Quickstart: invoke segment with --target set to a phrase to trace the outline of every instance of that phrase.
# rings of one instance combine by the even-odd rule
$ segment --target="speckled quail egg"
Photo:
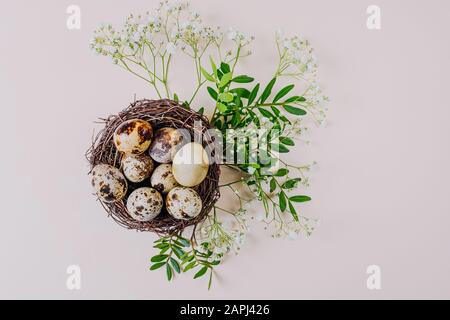
[[[208,172],[209,162],[208,155],[200,143],[192,142],[183,146],[175,155],[173,159],[172,170],[174,176],[177,182],[182,186],[191,187],[200,184],[205,178]]]
[[[168,194],[166,198],[166,208],[170,215],[177,219],[181,219],[188,220],[193,218],[199,215],[202,209],[202,201],[200,197],[197,192],[193,189],[184,187],[174,187]]]
[[[171,190],[178,185],[178,184],[173,175],[172,170],[172,164],[162,164],[155,168],[150,180],[152,187],[164,194],[168,193]]]
[[[160,213],[163,206],[163,199],[161,195],[158,191],[153,188],[147,187],[143,187],[135,190],[130,194],[127,200],[127,208],[128,212],[132,218],[138,221],[149,221],[155,218]]]
[[[152,140],[153,134],[153,130],[149,122],[139,119],[133,119],[124,122],[118,126],[114,134],[114,142],[116,147],[118,151],[125,153],[138,154],[145,152],[150,145]]]
[[[124,175],[130,181],[136,183],[141,182],[149,177],[154,168],[154,164],[152,159],[148,155],[144,154],[137,155],[131,154],[125,154],[123,157],[121,162]]]
[[[113,166],[105,164],[99,164],[94,167],[91,173],[92,180],[91,181],[95,192],[98,197],[105,202],[112,202],[120,200],[124,197],[127,191],[127,182],[124,176],[120,171],[120,170]]]
[[[181,147],[183,140],[183,135],[179,130],[174,128],[167,127],[159,129],[155,132],[155,136],[149,149],[149,155],[156,161],[160,163],[170,163],[172,160],[177,150]]]

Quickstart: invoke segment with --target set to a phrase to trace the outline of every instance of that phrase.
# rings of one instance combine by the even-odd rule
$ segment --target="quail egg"
[[[199,195],[194,189],[182,187],[174,187],[168,194],[166,198],[166,208],[170,215],[177,219],[181,219],[188,220],[193,218],[199,215],[202,209],[202,201]]]
[[[208,172],[209,162],[208,155],[200,143],[192,142],[183,146],[175,155],[173,159],[172,170],[174,176],[177,182],[182,186],[191,187],[200,184],[205,178]]]
[[[124,197],[127,191],[127,182],[124,176],[120,171],[120,170],[113,166],[105,164],[99,164],[94,167],[91,174],[92,179],[91,182],[95,192],[98,197],[105,202],[112,202],[120,200]]]
[[[153,130],[149,122],[139,119],[133,119],[124,122],[118,126],[114,134],[114,142],[116,147],[118,151],[125,153],[140,154],[146,151],[150,145],[152,140],[153,134]]]
[[[127,202],[127,208],[128,212],[132,218],[138,221],[149,221],[155,218],[160,213],[163,206],[163,199],[160,193],[156,190],[152,188],[148,187],[144,187],[134,190],[129,196]]]
[[[178,185],[178,184],[173,175],[172,170],[172,164],[162,164],[155,168],[150,180],[152,187],[164,194],[168,193],[172,189]]]
[[[141,182],[149,177],[154,168],[154,164],[152,159],[148,155],[144,154],[135,155],[133,154],[125,154],[123,157],[121,162],[124,175],[130,181],[136,183]]]
[[[151,145],[149,149],[149,153],[152,158],[156,161],[160,163],[167,163],[171,162],[176,152],[181,146],[183,140],[183,136],[179,130],[174,128],[166,127],[167,128],[162,128],[156,131],[155,136]]]

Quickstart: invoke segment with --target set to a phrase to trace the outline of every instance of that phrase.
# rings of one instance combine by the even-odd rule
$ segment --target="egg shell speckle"
[[[114,202],[122,199],[126,194],[128,185],[126,180],[123,174],[117,168],[110,165],[104,164],[99,164],[94,167],[91,174],[91,182],[93,187],[96,194],[102,201],[107,202]]]
[[[143,187],[133,191],[129,196],[127,202],[127,208],[128,212],[132,218],[138,221],[149,221],[153,219],[158,216],[162,209],[163,205],[163,199],[161,195],[158,191],[153,188],[147,187]]]
[[[193,189],[184,187],[174,187],[168,194],[166,198],[166,208],[170,215],[177,219],[189,220],[199,215],[202,209],[202,201],[200,197],[197,192]]]
[[[144,154],[137,155],[131,154],[125,154],[123,157],[121,162],[124,175],[130,181],[136,183],[141,182],[149,177],[154,168],[154,164],[152,159],[148,155]]]
[[[156,161],[160,163],[167,163],[171,162],[176,152],[182,145],[184,139],[182,133],[178,130],[174,128],[167,127],[156,130],[155,136],[151,145],[149,149],[149,155]]]
[[[168,193],[171,190],[178,185],[178,184],[173,175],[172,170],[172,164],[162,164],[155,168],[150,180],[152,187],[164,194]]]
[[[125,153],[140,154],[146,151],[150,145],[152,140],[153,134],[153,130],[151,126],[147,121],[139,119],[133,119],[124,122],[118,126],[114,134],[114,142],[116,147],[118,151]]]

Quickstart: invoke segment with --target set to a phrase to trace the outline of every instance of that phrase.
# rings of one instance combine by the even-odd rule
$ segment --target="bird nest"
[[[86,156],[90,164],[90,169],[99,164],[108,164],[121,169],[121,153],[117,151],[113,141],[113,136],[117,127],[125,121],[138,118],[148,121],[152,126],[154,130],[165,127],[170,127],[178,129],[187,129],[191,134],[191,142],[196,134],[202,137],[202,144],[205,149],[214,139],[209,135],[207,130],[213,128],[206,117],[192,110],[186,108],[174,101],[165,99],[163,100],[142,100],[136,101],[118,114],[100,119],[105,126],[94,138],[92,145],[87,152]],[[126,200],[131,192],[143,186],[149,186],[148,181],[137,183],[128,182],[128,190],[126,196],[122,200],[110,203],[99,201],[107,212],[117,223],[123,227],[140,231],[150,231],[162,235],[180,234],[187,226],[195,226],[204,220],[220,196],[219,185],[220,166],[211,161],[206,178],[198,185],[194,187],[202,201],[202,209],[199,215],[189,220],[181,220],[173,218],[164,207],[159,215],[154,220],[143,222],[134,220],[127,211]]]

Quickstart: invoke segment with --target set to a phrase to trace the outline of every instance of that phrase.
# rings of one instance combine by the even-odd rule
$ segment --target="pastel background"
[[[311,175],[312,185],[308,191],[314,201],[304,206],[304,215],[321,218],[321,225],[310,239],[274,240],[255,221],[240,256],[230,256],[222,266],[211,291],[207,292],[205,281],[183,276],[168,284],[163,274],[147,270],[155,235],[122,229],[106,216],[91,194],[84,154],[90,143],[96,118],[118,112],[137,96],[151,98],[152,93],[144,82],[113,66],[108,59],[97,56],[87,47],[93,31],[101,22],[120,23],[131,12],[139,13],[155,8],[157,1],[56,0],[34,1],[1,1],[0,8],[0,45],[1,149],[0,298],[59,298],[216,299],[253,298],[257,299],[346,298],[376,299],[385,298],[450,298],[450,199],[449,192],[450,170],[450,108],[448,95],[450,67],[450,3],[446,1],[366,0],[319,1],[294,0],[260,1],[254,0],[192,1],[192,5],[210,23],[235,28],[256,36],[253,55],[239,69],[265,80],[271,76],[276,55],[273,37],[275,29],[301,34],[311,40],[319,60],[321,85],[331,98],[328,126],[311,130],[311,146],[301,145],[290,158],[296,161],[318,160],[319,166]],[[82,290],[71,291],[66,288],[66,267],[73,264],[81,266]],[[374,32],[366,28],[366,9],[371,3],[381,7],[382,29]],[[82,24],[79,32],[66,29],[66,7],[71,4],[80,5]],[[180,65],[171,85],[182,95],[191,80],[190,66]],[[382,290],[368,290],[366,268],[373,264],[379,265],[382,273]]]

